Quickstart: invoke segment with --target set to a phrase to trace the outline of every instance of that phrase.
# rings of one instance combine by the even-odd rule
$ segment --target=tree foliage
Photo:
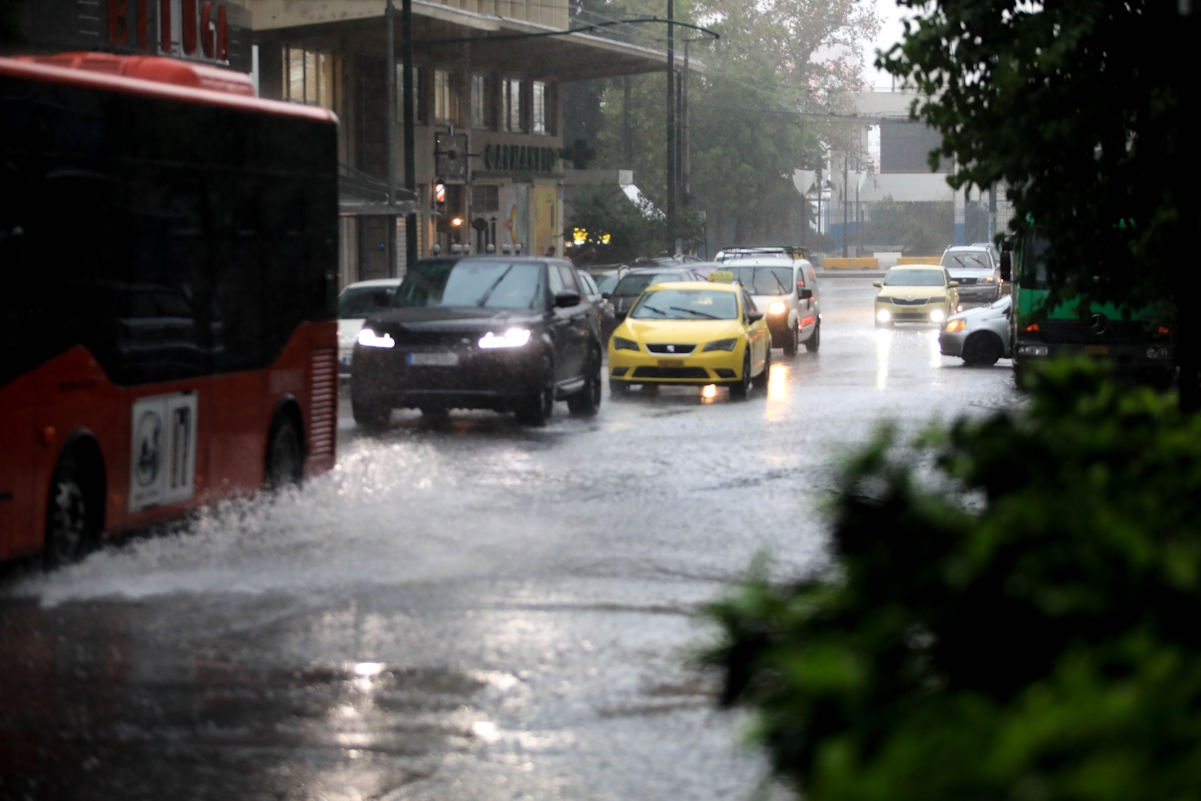
[[[871,217],[864,225],[859,241],[877,246],[900,246],[905,254],[913,256],[940,254],[945,247],[947,231],[954,228],[954,203],[910,202],[896,201],[889,196],[874,205]]]
[[[1028,3],[1022,0],[897,0],[916,14],[902,42],[879,56],[878,65],[915,86],[924,97],[914,110],[944,136],[941,155],[954,157],[957,165],[949,180],[956,187],[1004,182],[1015,205],[1017,222],[1033,219],[1050,241],[1049,268],[1055,303],[1075,298],[1083,315],[1089,301],[1105,301],[1136,308],[1171,297],[1181,309],[1193,285],[1180,265],[1191,256],[1200,221],[1197,198],[1197,151],[1186,132],[1187,109],[1196,106],[1195,69],[1196,13],[1182,13],[1194,4],[1149,0]],[[1177,322],[1182,361],[1181,401],[1194,410],[1201,402],[1197,396],[1201,327],[1184,315]]]
[[[1201,794],[1201,524],[1201,417],[1183,415],[1171,399],[1114,385],[1092,364],[1067,364],[1033,374],[1030,408],[957,421],[946,433],[933,429],[908,448],[889,427],[846,465],[832,509],[832,550],[837,566],[830,574],[779,587],[757,575],[736,595],[710,608],[723,637],[707,658],[724,671],[724,702],[756,708],[759,735],[778,774],[791,780],[809,801],[1013,799],[1083,801],[1189,799]]]
[[[578,262],[608,263],[631,262],[639,257],[667,255],[674,252],[667,239],[666,220],[661,210],[652,201],[636,205],[616,188],[598,187],[591,191],[581,192],[574,201],[573,228],[566,232],[569,237],[577,227],[588,233],[586,242],[576,249],[580,255],[572,257]],[[685,209],[677,217],[677,235],[682,241],[686,251],[694,250],[700,245],[703,234],[703,220],[693,211]]]

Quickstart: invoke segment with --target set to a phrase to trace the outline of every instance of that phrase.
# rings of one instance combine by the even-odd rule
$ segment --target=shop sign
[[[558,158],[557,148],[519,145],[498,145],[488,144],[484,150],[484,168],[490,171],[513,172],[553,172]]]

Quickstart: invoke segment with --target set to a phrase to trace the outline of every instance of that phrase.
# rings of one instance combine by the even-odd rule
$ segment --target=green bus
[[[1175,355],[1170,328],[1159,309],[1151,307],[1133,310],[1126,317],[1120,305],[1092,303],[1087,316],[1082,316],[1072,301],[1047,309],[1049,289],[1045,259],[1049,243],[1032,232],[1006,241],[1002,255],[1002,280],[1011,281],[1013,297],[1011,320],[1012,350],[1015,372],[1019,380],[1026,365],[1065,355],[1084,355],[1108,360],[1118,374],[1167,386],[1175,371]]]

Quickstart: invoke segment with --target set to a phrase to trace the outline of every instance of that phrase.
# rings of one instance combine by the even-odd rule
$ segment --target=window
[[[559,265],[558,268],[562,276],[562,283],[565,290],[580,293],[580,288],[575,277],[574,269],[565,265]]]
[[[488,128],[487,100],[487,78],[482,75],[471,75],[471,118],[470,123],[473,128],[482,129]]]
[[[503,79],[502,84],[502,121],[504,130],[510,132],[523,132],[522,121],[521,96],[522,83],[521,79]]]
[[[282,53],[285,79],[283,83],[283,100],[311,105],[317,105],[333,110],[335,98],[334,58],[332,54],[323,53],[294,48],[284,47]]]
[[[445,70],[434,70],[434,122],[457,122],[457,95],[453,80],[453,74]]]
[[[545,134],[549,132],[547,121],[547,88],[544,82],[535,81],[532,85],[532,102],[531,106],[532,116],[532,132],[538,134]]]
[[[499,187],[495,185],[483,185],[477,184],[472,187],[472,195],[471,202],[473,213],[478,214],[495,213],[499,211]]]
[[[397,62],[396,69],[396,92],[395,111],[397,123],[403,124],[404,104],[403,64]],[[415,120],[421,121],[425,119],[422,112],[421,69],[414,65],[413,70],[414,102],[414,114]]]

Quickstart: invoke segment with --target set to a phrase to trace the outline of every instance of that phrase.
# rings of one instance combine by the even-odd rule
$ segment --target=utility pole
[[[848,232],[849,214],[848,181],[848,163],[845,151],[843,154],[844,170],[844,179],[841,192],[842,196],[843,213],[842,242],[842,255],[845,259],[848,255]]]
[[[674,31],[674,0],[667,0],[667,159],[667,182],[666,215],[668,247],[674,255],[677,234],[676,217],[676,189],[677,185],[676,166],[676,78],[674,64],[675,54]]]
[[[387,205],[394,206],[396,197],[396,133],[395,128],[396,106],[396,60],[394,34],[394,13],[393,0],[387,0],[385,12],[387,41],[386,76],[386,106],[387,156],[388,192]],[[387,276],[394,279],[397,275],[396,216],[390,215],[384,218],[387,226],[386,239]]]
[[[682,145],[681,166],[681,183],[683,190],[683,202],[684,206],[690,206],[691,193],[690,170],[690,135],[688,102],[689,64],[689,47],[691,40],[687,38],[684,43],[684,62],[682,79],[681,104],[682,109],[681,118],[682,133],[681,138]]]
[[[405,189],[416,194],[415,135],[414,125],[415,119],[415,97],[413,81],[413,35],[412,0],[402,0],[403,65],[402,78],[404,86],[403,107],[404,160],[405,168]],[[413,212],[407,215],[405,228],[406,242],[406,267],[415,263],[418,257],[417,236],[417,214]],[[394,126],[394,118],[388,123]],[[393,66],[392,70],[393,80],[395,70]],[[390,8],[392,0],[388,0]]]

